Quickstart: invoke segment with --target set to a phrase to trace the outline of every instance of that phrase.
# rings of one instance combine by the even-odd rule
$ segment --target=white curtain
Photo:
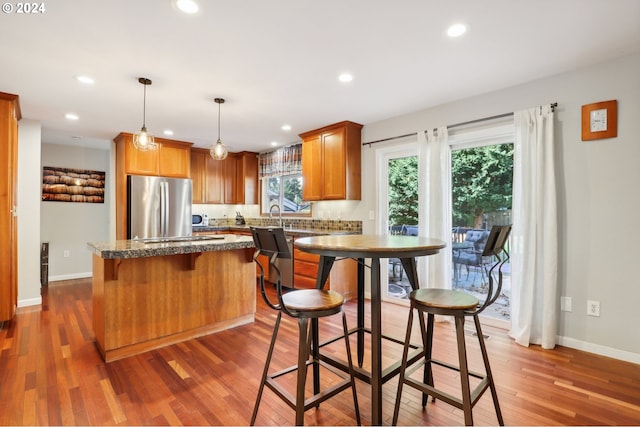
[[[557,324],[557,256],[558,251],[555,171],[554,166],[554,113],[548,105],[514,113],[515,136],[514,149],[513,214],[513,227],[511,237],[512,292],[511,299],[511,335],[519,345],[539,344],[546,349],[554,348],[556,342]]]
[[[419,193],[425,197],[419,197],[419,234],[443,240],[447,243],[447,247],[437,255],[420,258],[419,277],[427,277],[426,281],[421,282],[421,287],[451,288],[451,258],[449,254],[451,243],[451,218],[450,183],[450,157],[451,153],[448,141],[448,131],[446,127],[440,127],[435,132],[431,130],[418,132],[419,154]],[[422,170],[423,166],[427,169]]]

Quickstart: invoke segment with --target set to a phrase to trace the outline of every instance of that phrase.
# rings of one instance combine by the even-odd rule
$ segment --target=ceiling
[[[298,140],[297,134],[346,119],[365,124],[567,71],[640,51],[640,1],[631,0],[539,0],[535,1],[485,0],[446,1],[438,0],[311,0],[200,0],[200,12],[191,16],[178,11],[172,0],[43,0],[45,12],[34,14],[3,13],[0,17],[0,91],[19,95],[23,118],[41,121],[43,142],[105,148],[119,132],[137,133],[143,123],[143,88],[137,77],[147,77],[153,81],[146,94],[146,126],[151,133],[162,138],[164,129],[174,130],[171,139],[193,142],[195,146],[208,147],[216,141],[218,132],[218,105],[212,100],[218,96],[227,99],[221,106],[221,138],[231,151],[269,151],[273,141],[285,146]],[[464,35],[454,40],[446,36],[447,26],[462,21],[469,27]],[[79,83],[74,77],[85,74],[96,80],[92,86]],[[350,83],[340,83],[337,76],[346,71],[355,77]],[[67,113],[77,114],[79,120],[64,119]],[[280,128],[285,124],[292,126],[288,132]]]

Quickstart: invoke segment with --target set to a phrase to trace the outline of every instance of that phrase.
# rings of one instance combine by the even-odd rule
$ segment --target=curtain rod
[[[506,117],[513,116],[514,112],[511,112],[479,119],[458,123],[452,125],[448,125],[446,129],[450,129],[463,126],[482,122]],[[363,146],[367,145],[371,146],[373,144],[399,139],[415,135],[415,132],[411,133],[382,139],[373,141],[367,142],[362,143]],[[555,102],[550,104],[551,110],[554,111],[558,104],[559,103]]]

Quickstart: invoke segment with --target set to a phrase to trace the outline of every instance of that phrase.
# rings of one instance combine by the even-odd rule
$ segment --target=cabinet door
[[[190,149],[183,146],[179,146],[163,142],[157,151],[159,158],[159,176],[169,177],[188,178],[190,177]]]
[[[243,203],[248,204],[258,204],[258,158],[256,153],[249,152],[243,154],[242,166],[243,172],[242,176],[243,182]]]
[[[125,150],[124,161],[124,168],[125,174],[130,174],[151,175],[155,176],[159,174],[158,154],[160,150],[140,151],[135,148],[132,141],[132,135],[126,135],[123,141]]]
[[[228,157],[223,161],[224,167],[224,203],[231,204],[237,204],[241,203],[239,192],[238,178],[239,168],[240,170],[239,163],[240,157],[233,153],[229,153]]]
[[[0,260],[0,322],[9,320],[14,317],[17,301],[17,222],[18,218],[14,215],[17,198],[17,160],[18,138],[18,121],[20,117],[19,96],[0,92],[0,162],[3,166],[3,178],[0,182],[0,251],[1,255]]]
[[[206,167],[206,162],[205,153],[191,151],[191,165],[190,170],[192,182],[192,203],[199,204],[205,203],[205,189]]]
[[[323,188],[322,197],[326,200],[341,200],[346,198],[346,160],[345,129],[341,128],[322,135],[322,152]]]
[[[224,203],[224,161],[215,160],[208,153],[205,158],[206,165],[205,188],[205,203],[218,204]]]
[[[303,187],[303,199],[309,201],[316,201],[322,199],[322,183],[323,177],[322,164],[322,142],[321,135],[315,135],[303,140],[302,153],[302,165]]]

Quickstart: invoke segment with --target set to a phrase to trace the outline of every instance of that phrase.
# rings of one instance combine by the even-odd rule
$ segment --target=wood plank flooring
[[[21,308],[13,321],[5,323],[0,330],[0,425],[248,425],[275,317],[258,297],[255,323],[107,364],[103,363],[94,345],[91,323],[91,288],[90,279],[51,283],[43,292],[43,306]],[[640,366],[562,347],[549,352],[536,347],[524,348],[517,345],[502,330],[486,328],[488,349],[506,425],[640,425]],[[429,403],[426,411],[422,409],[418,392],[405,387],[399,425],[461,425],[464,421],[462,412],[442,402]],[[350,392],[346,392],[308,412],[304,420],[307,425],[353,425],[355,421]],[[294,412],[270,391],[265,390],[257,421],[258,425],[293,425]],[[278,369],[296,363],[297,327],[292,320],[283,320],[273,368]],[[437,324],[434,356],[456,361],[455,338],[450,324]],[[407,307],[384,304],[383,332],[402,337],[406,323]],[[497,421],[488,392],[474,408],[474,420],[477,425],[495,425]],[[383,415],[386,424],[391,422],[397,383],[395,379],[384,385]],[[357,382],[363,424],[370,424],[370,393],[367,383]],[[435,371],[436,385],[456,391],[458,380],[453,373]],[[477,342],[470,335],[467,340],[471,369],[482,371]],[[339,316],[321,324],[321,336],[332,336],[340,332]],[[399,346],[388,344],[383,350],[388,363],[402,352]],[[346,307],[350,326],[355,325],[355,303],[349,302]],[[339,340],[328,351],[345,352]],[[322,384],[329,384],[334,378],[325,374]]]

